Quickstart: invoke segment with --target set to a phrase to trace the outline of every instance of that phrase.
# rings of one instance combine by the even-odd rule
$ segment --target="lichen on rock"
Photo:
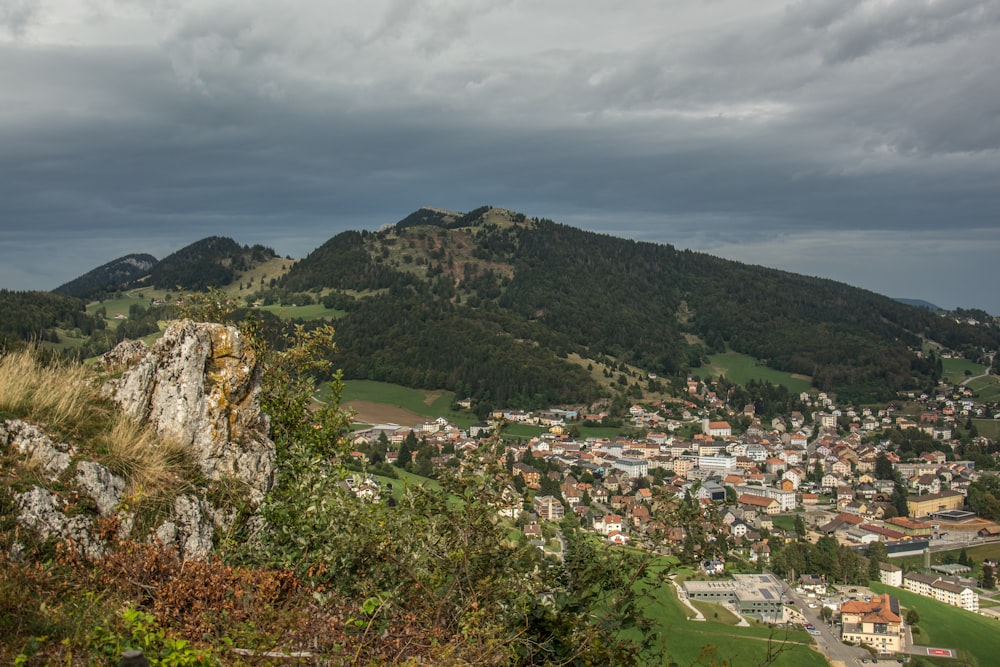
[[[183,320],[172,324],[151,350],[118,378],[110,381],[105,389],[123,411],[141,423],[149,423],[160,435],[175,439],[189,447],[203,475],[211,481],[233,476],[247,485],[254,503],[259,503],[273,484],[275,455],[274,443],[270,440],[268,418],[259,410],[260,366],[254,349],[236,327]]]

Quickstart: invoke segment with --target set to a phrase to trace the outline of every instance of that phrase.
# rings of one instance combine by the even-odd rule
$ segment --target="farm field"
[[[728,380],[741,384],[746,384],[750,379],[764,381],[785,386],[790,392],[797,393],[807,391],[812,387],[809,378],[772,369],[762,365],[755,359],[747,355],[736,353],[723,353],[710,356],[708,365],[697,368],[692,371],[703,377],[707,375],[717,376],[724,375]]]
[[[377,423],[390,422],[408,426],[413,426],[438,417],[444,417],[461,428],[468,427],[478,421],[473,413],[451,411],[450,406],[454,396],[453,392],[442,391],[417,390],[388,383],[365,380],[351,380],[345,382],[341,405],[357,411],[357,421],[367,423]]]
[[[942,665],[965,664],[975,667],[988,667],[995,664],[994,660],[1000,651],[1000,635],[997,621],[901,589],[872,582],[870,586],[874,592],[887,593],[898,598],[903,607],[916,609],[920,617],[918,624],[921,633],[914,635],[914,643],[920,645],[954,649],[958,651],[959,661],[940,661]]]
[[[952,383],[959,383],[967,377],[980,375],[985,371],[985,367],[970,360],[964,359],[946,358],[941,360],[943,371],[943,379]]]

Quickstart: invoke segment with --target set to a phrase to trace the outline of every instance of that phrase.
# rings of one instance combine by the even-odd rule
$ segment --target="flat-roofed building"
[[[944,492],[914,496],[907,496],[907,503],[908,513],[911,518],[919,518],[938,512],[949,510],[959,510],[965,505],[965,496],[955,491],[942,491]]]
[[[781,597],[782,583],[771,574],[737,574],[730,580],[686,581],[682,585],[689,598],[720,604],[727,603],[736,609],[738,613],[767,623],[784,622],[784,608]]]

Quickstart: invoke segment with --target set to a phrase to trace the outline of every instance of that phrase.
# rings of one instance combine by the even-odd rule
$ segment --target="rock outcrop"
[[[106,389],[115,402],[128,414],[141,423],[148,423],[162,436],[172,438],[190,448],[203,474],[209,479],[235,478],[247,484],[254,502],[259,502],[273,484],[275,453],[273,442],[268,438],[269,424],[259,405],[260,371],[255,352],[235,327],[184,320],[171,324],[159,341],[118,379],[109,382]],[[123,350],[115,349],[109,355],[114,364],[125,363],[139,355],[133,346]]]
[[[171,324],[153,348],[127,340],[103,358],[104,369],[122,374],[106,383],[103,391],[130,417],[189,449],[204,479],[224,485],[240,484],[253,511],[274,483],[275,447],[269,436],[269,421],[260,408],[260,368],[255,352],[237,329],[221,325],[182,321]],[[21,465],[29,467],[39,482],[13,495],[17,521],[44,539],[53,538],[71,541],[88,558],[99,558],[107,551],[106,539],[128,537],[155,540],[177,549],[182,558],[204,558],[210,553],[217,529],[229,531],[238,512],[232,507],[213,507],[208,489],[185,486],[174,499],[166,499],[168,509],[156,523],[139,522],[129,506],[127,481],[100,463],[78,454],[88,448],[53,441],[41,428],[20,420],[0,421],[0,454],[10,451],[20,456]],[[138,522],[148,527],[141,536],[131,531]],[[107,526],[118,526],[113,535],[107,535]]]

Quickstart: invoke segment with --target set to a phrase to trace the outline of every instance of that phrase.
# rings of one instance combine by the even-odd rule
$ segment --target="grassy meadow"
[[[921,630],[913,636],[916,645],[955,649],[958,653],[958,662],[950,660],[930,660],[935,664],[949,665],[964,664],[974,667],[990,667],[1000,654],[1000,622],[974,613],[962,610],[911,592],[872,582],[871,589],[879,593],[888,593],[898,598],[903,607],[917,610],[920,619],[917,625]]]
[[[992,402],[1000,400],[1000,377],[994,375],[990,375],[985,377],[975,379],[970,381],[966,386],[973,391],[976,397],[982,402]]]
[[[751,622],[750,627],[737,627],[732,624],[736,618],[724,608],[711,604],[704,604],[697,607],[705,613],[706,621],[689,620],[690,611],[678,600],[675,588],[670,583],[650,589],[646,607],[653,617],[655,631],[669,654],[669,661],[682,665],[699,664],[724,664],[746,665],[765,664],[769,648],[781,647],[780,654],[772,664],[778,667],[818,667],[827,665],[825,658],[813,649],[814,642],[811,636],[800,628],[782,628]]]
[[[985,367],[970,360],[954,358],[946,358],[941,360],[943,371],[943,379],[952,383],[959,383],[967,377],[980,375],[985,371]]]
[[[806,377],[772,369],[760,364],[755,358],[742,354],[729,352],[709,356],[709,364],[694,369],[694,373],[703,377],[708,376],[725,376],[728,380],[741,384],[745,384],[751,380],[764,381],[785,386],[790,392],[797,393],[808,391],[811,387],[810,379]]]
[[[430,419],[443,417],[461,428],[466,428],[479,421],[474,414],[463,410],[454,411],[450,408],[455,393],[442,390],[419,390],[388,383],[368,380],[350,380],[345,382],[344,390],[342,394],[342,404],[354,401],[383,405],[389,408],[397,408]],[[391,411],[386,420],[392,422]]]

